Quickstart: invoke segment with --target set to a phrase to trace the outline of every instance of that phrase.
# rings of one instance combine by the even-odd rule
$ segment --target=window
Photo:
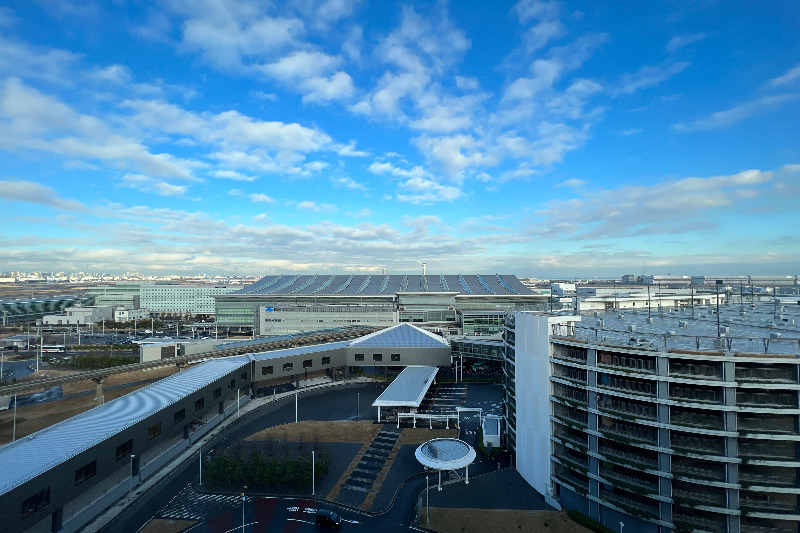
[[[263,375],[269,375],[273,374],[274,371],[273,366],[264,366],[263,368],[262,366],[261,373]]]
[[[283,366],[283,371],[285,372],[292,371],[293,369],[293,363],[285,363]]]
[[[221,396],[221,388],[218,388],[213,391],[213,399],[215,400],[220,398]]]
[[[202,397],[195,401],[195,411],[198,411],[204,408],[204,398]]]
[[[93,460],[93,461],[75,471],[75,486],[79,485],[96,475],[97,460]]]
[[[373,354],[373,360],[374,362],[378,362],[382,361],[382,354]]]
[[[304,369],[311,368],[312,366],[312,360],[310,359],[308,360],[304,360],[303,363],[303,367]]]
[[[399,362],[400,360],[400,354],[391,354],[391,361],[395,362]]]
[[[160,422],[156,424],[155,425],[148,428],[148,440],[152,440],[159,436],[161,433],[161,424]]]
[[[182,410],[177,411],[174,415],[173,424],[177,424],[185,419],[185,409],[180,409]]]
[[[40,509],[50,504],[50,486],[36,493],[22,502],[21,511],[22,518],[26,518]]]
[[[327,357],[322,357],[322,365],[329,365],[331,361],[329,356]]]
[[[119,460],[129,456],[132,451],[132,439],[131,439],[116,447],[116,460]]]
[[[229,384],[228,388],[232,390],[233,389],[235,388],[235,379],[232,379]]]
[[[355,361],[364,361],[364,354],[355,354]]]
[[[240,375],[241,379],[246,380],[247,378],[247,373],[245,372]]]

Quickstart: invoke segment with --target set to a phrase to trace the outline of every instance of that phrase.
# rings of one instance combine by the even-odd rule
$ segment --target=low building
[[[105,320],[114,321],[114,309],[109,306],[87,306],[85,307],[72,307],[65,309],[64,315],[48,315],[43,317],[42,323],[45,325],[86,325],[99,323]]]
[[[115,308],[113,320],[117,322],[127,322],[137,320],[150,319],[150,314],[149,310],[145,309]]]

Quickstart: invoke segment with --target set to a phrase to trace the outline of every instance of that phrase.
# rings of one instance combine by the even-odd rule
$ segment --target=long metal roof
[[[437,367],[421,366],[408,366],[402,371],[373,403],[372,407],[419,407],[430,386],[433,382],[438,369]]]
[[[450,347],[449,342],[442,337],[407,323],[403,323],[370,334],[351,341],[350,346],[355,348],[362,347],[395,347],[418,348],[433,348]]]
[[[113,436],[118,433],[192,394],[229,373],[245,365],[252,359],[248,355],[209,361],[197,365],[66,420],[13,442],[0,447],[0,495],[5,493]]]
[[[450,275],[440,274],[433,275],[345,274],[284,275],[280,274],[265,277],[246,287],[226,295],[325,296],[365,296],[392,295],[397,292],[448,292],[463,295],[535,295],[516,276],[495,274]]]
[[[325,351],[343,348],[347,347],[350,342],[344,341],[311,346],[304,346],[284,349],[260,353],[253,354],[256,361],[261,361],[278,358],[303,354],[310,354]]]

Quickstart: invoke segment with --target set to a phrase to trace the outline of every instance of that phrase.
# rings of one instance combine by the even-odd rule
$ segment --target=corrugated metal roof
[[[386,329],[375,332],[350,342],[350,346],[355,347],[392,347],[425,348],[450,347],[448,341],[442,337],[417,327],[410,324],[405,323],[396,325]]]
[[[438,372],[438,367],[420,366],[408,366],[402,371],[373,403],[372,406],[383,407],[419,407],[419,406]]]
[[[247,364],[250,359],[247,355],[204,362],[133,392],[18,440],[0,447],[0,495],[7,492],[139,422],[190,395],[227,374]]]

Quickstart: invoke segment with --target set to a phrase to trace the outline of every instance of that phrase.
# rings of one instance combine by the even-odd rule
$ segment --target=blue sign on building
[[[274,311],[274,307],[265,307],[265,312],[272,312]]]

